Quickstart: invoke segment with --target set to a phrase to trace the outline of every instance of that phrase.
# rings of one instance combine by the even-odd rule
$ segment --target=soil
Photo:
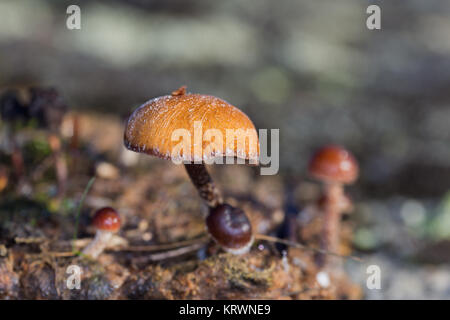
[[[15,133],[24,155],[25,175],[15,175],[8,152],[2,151],[1,159],[5,180],[1,192],[0,211],[0,298],[5,299],[356,299],[362,296],[362,290],[349,280],[342,268],[326,270],[330,280],[328,285],[317,280],[318,269],[313,252],[290,247],[283,254],[275,244],[267,241],[257,241],[248,254],[237,256],[222,252],[212,241],[195,241],[205,236],[204,218],[206,210],[183,168],[170,162],[132,153],[123,149],[121,140],[100,139],[107,127],[108,136],[121,137],[123,129],[120,120],[111,121],[100,116],[88,114],[66,114],[61,131],[63,153],[69,169],[67,187],[63,196],[58,193],[52,154],[47,150],[47,128],[25,128]],[[244,210],[249,216],[255,233],[276,235],[286,222],[284,205],[285,193],[283,181],[277,176],[260,176],[256,168],[242,165],[208,167],[225,196],[225,201]],[[95,232],[89,224],[93,212],[101,206],[113,206],[121,215],[122,227],[115,240],[97,260],[72,253],[72,240],[78,223],[76,246],[78,251],[92,239]],[[308,246],[318,247],[321,227],[320,212],[313,213],[307,222],[296,218],[287,222],[296,224],[288,238]],[[150,251],[158,245],[174,243],[191,240],[197,247],[181,255],[162,257],[169,249]],[[71,290],[67,288],[69,274],[66,268],[74,264],[81,268],[81,288]],[[343,224],[341,253],[350,255],[351,224]],[[64,128],[74,120],[80,124],[79,142],[64,134]],[[77,217],[76,212],[87,184],[94,175],[96,178]],[[127,250],[138,246],[148,248],[142,251]]]

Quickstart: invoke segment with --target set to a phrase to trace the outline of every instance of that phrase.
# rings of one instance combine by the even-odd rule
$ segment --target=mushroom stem
[[[223,203],[223,200],[219,190],[215,185],[204,164],[185,164],[186,170],[191,180],[197,189],[201,198],[205,201],[209,208],[213,208]]]
[[[324,215],[322,243],[322,249],[333,252],[338,252],[339,242],[339,228],[342,209],[341,203],[344,196],[342,184],[336,183],[327,183],[324,190],[325,200],[322,208]],[[318,261],[321,266],[325,265],[327,262],[324,255],[320,255]]]
[[[103,230],[97,230],[95,237],[83,250],[82,253],[95,259],[101,254],[107,245],[113,234],[112,232]]]

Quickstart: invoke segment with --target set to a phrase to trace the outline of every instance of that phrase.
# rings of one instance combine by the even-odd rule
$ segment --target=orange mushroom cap
[[[104,207],[96,211],[93,220],[93,224],[98,230],[114,232],[117,232],[120,228],[121,223],[119,215],[113,208],[108,207]]]
[[[352,184],[357,179],[359,172],[359,167],[357,161],[351,153],[342,147],[334,145],[330,145],[322,148],[317,151],[312,158],[309,164],[309,172],[313,177],[326,182],[334,182],[348,184]]]
[[[210,160],[219,157],[235,157],[247,160],[259,161],[259,142],[256,130],[251,120],[240,110],[222,99],[208,95],[186,93],[184,86],[169,95],[155,98],[145,103],[133,112],[128,121],[124,136],[124,144],[130,150],[155,156],[165,159],[180,160],[189,162]],[[176,135],[172,140],[172,136],[177,129],[185,129],[189,134],[189,143],[182,149],[176,147],[182,141],[182,137]],[[216,138],[215,133],[221,133],[222,141]],[[227,131],[229,135],[227,140]]]

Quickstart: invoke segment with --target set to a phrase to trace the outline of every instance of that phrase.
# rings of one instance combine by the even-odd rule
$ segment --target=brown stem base
[[[324,250],[338,253],[339,249],[339,229],[341,214],[340,202],[343,197],[343,187],[339,184],[330,184],[325,186],[324,194],[325,200],[322,205],[321,211],[323,212],[323,230],[321,247]],[[326,265],[333,265],[333,259],[322,254],[318,255],[316,260],[318,265],[322,267]]]

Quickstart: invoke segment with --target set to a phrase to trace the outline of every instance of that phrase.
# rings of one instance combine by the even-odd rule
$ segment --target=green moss
[[[205,264],[212,268],[220,268],[220,271],[224,273],[228,281],[234,286],[240,288],[247,288],[252,285],[267,287],[271,285],[273,281],[272,274],[275,266],[272,264],[267,268],[258,270],[252,269],[246,259],[242,257],[229,254],[221,254],[205,260]]]

